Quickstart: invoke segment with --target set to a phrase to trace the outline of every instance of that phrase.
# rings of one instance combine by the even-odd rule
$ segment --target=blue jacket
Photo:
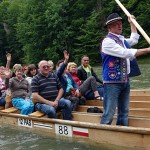
[[[68,65],[63,63],[60,67],[56,72],[57,76],[58,76],[61,83],[62,87],[64,91],[64,94],[66,94],[65,91],[66,93],[67,84],[67,80],[65,76],[63,75],[64,71],[67,66]],[[70,73],[68,72],[66,72],[66,73],[71,81],[72,82],[72,86],[76,89],[78,89],[79,86],[77,84],[73,79]]]

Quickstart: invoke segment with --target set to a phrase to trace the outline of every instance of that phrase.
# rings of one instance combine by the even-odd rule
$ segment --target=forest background
[[[113,12],[116,12],[120,14],[124,20],[123,23],[123,35],[130,37],[130,28],[129,24],[125,15],[114,0],[0,0],[0,65],[5,65],[6,61],[6,53],[10,52],[12,55],[12,60],[11,64],[19,63],[24,64],[30,64],[32,63],[37,64],[41,59],[49,60],[53,60],[55,64],[58,59],[63,58],[63,50],[68,50],[71,56],[71,61],[74,61],[78,64],[80,64],[80,59],[82,55],[87,54],[90,58],[90,62],[92,65],[96,65],[101,62],[100,51],[100,44],[101,40],[105,37],[106,33],[106,29],[104,27],[105,22],[108,15]],[[120,0],[123,4],[129,11],[129,12],[135,16],[137,21],[142,27],[149,36],[150,34],[149,26],[150,24],[150,0]],[[141,36],[139,43],[137,44],[135,48],[140,48],[149,46],[145,39]],[[146,55],[143,57],[146,58],[150,56]]]

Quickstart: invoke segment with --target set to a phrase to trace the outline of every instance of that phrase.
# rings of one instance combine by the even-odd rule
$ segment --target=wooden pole
[[[150,45],[150,38],[149,37],[138,23],[135,19],[131,18],[131,20],[136,27],[146,40]],[[129,18],[131,15],[128,11],[121,3],[119,0],[115,0],[116,2],[124,12]]]

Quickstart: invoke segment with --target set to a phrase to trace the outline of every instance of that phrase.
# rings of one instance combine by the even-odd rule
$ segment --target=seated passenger
[[[64,96],[65,98],[70,100],[71,102],[71,106],[73,111],[75,111],[77,109],[79,102],[79,100],[81,96],[79,91],[78,90],[78,85],[76,83],[71,76],[69,72],[66,71],[66,66],[68,65],[64,63],[64,60],[60,60],[57,62],[56,69],[56,73],[58,76],[64,91]],[[78,92],[78,93],[77,95],[77,90]]]
[[[98,90],[97,89],[97,84],[96,79],[92,76],[91,76],[84,81],[82,83],[81,80],[78,78],[77,73],[77,64],[73,62],[69,62],[71,63],[68,63],[67,68],[68,72],[72,75],[72,77],[74,80],[78,85],[78,86],[82,87],[83,85],[83,88],[80,88],[85,90],[87,91],[81,93],[85,93],[85,94],[90,91],[92,91],[94,95],[94,99],[99,99],[101,100],[102,98],[99,94]],[[85,87],[87,86],[89,87],[88,91]]]
[[[22,75],[23,75],[23,73],[22,66],[18,64],[19,65],[15,65],[14,70],[14,72],[16,76],[10,79],[9,83],[9,87],[11,91],[12,101],[13,107],[14,107],[20,110],[21,114],[26,115],[27,115],[33,112],[34,108],[34,106],[31,100],[30,86],[27,80],[24,79]]]
[[[7,68],[2,68],[4,69],[0,69],[0,106],[5,106],[5,108],[8,108],[12,106],[11,100],[11,96],[10,92],[11,93],[9,89],[9,79],[11,75],[11,71],[6,69]]]
[[[27,76],[28,66],[29,65],[25,64],[23,66],[23,77],[26,78]]]
[[[9,52],[6,56],[7,59],[6,68],[3,66],[0,67],[0,106],[5,106],[5,108],[8,108],[12,106],[10,92],[7,92],[10,90],[8,89],[9,83],[9,79],[11,76],[12,75],[10,69],[11,55]],[[9,99],[8,101],[8,97],[10,97]]]
[[[28,67],[27,73],[26,74],[26,78],[25,78],[29,83],[31,86],[31,82],[33,78],[37,73],[37,69],[35,65],[34,64],[30,64]]]
[[[84,96],[87,91],[91,89],[94,93],[96,99],[100,99],[100,96],[97,90],[97,85],[95,80],[94,77],[91,77],[85,81],[86,82],[79,86],[78,85],[74,80],[71,75],[67,70],[66,67],[67,67],[67,63],[69,58],[69,53],[68,55],[67,51],[64,51],[64,58],[66,59],[62,60],[59,60],[56,66],[57,68],[56,67],[56,72],[59,78],[63,88],[65,92],[64,95],[67,99],[71,100],[73,104],[73,109],[74,111],[77,107],[78,103],[80,103],[80,99],[83,98],[80,96]]]
[[[5,100],[6,92],[5,78],[5,73],[4,72],[5,68],[1,66],[0,69],[0,106],[5,106],[6,102]]]
[[[71,102],[68,100],[64,98],[62,98],[64,92],[61,86],[59,79],[56,74],[50,71],[49,61],[43,60],[41,61],[40,61],[38,66],[39,68],[39,73],[32,79],[31,86],[33,99],[35,100],[35,109],[40,111],[46,114],[50,118],[56,118],[56,112],[61,109],[63,109],[63,119],[67,120],[71,120],[72,118]]]
[[[50,72],[52,72],[54,67],[54,64],[52,60],[49,60],[48,63],[50,68]]]
[[[103,96],[103,90],[104,92],[103,85],[103,81],[100,79],[99,78],[95,72],[94,71],[92,67],[90,66],[89,61],[89,57],[87,55],[83,55],[81,59],[81,64],[77,69],[77,74],[78,78],[82,81],[80,82],[83,82],[88,78],[91,76],[94,76],[96,80],[96,82],[97,82],[99,83],[97,88],[99,93],[102,98]],[[87,99],[94,99],[94,94],[90,92],[91,93],[87,93],[86,96]]]

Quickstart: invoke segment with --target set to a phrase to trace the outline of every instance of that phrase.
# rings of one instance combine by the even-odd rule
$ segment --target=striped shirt
[[[56,74],[52,73],[49,74],[48,77],[45,76],[40,73],[38,74],[37,75],[33,77],[31,84],[31,87],[32,93],[37,92],[39,95],[48,100],[54,101],[56,98],[58,94],[59,89],[61,89],[62,88],[60,83],[59,79]]]

